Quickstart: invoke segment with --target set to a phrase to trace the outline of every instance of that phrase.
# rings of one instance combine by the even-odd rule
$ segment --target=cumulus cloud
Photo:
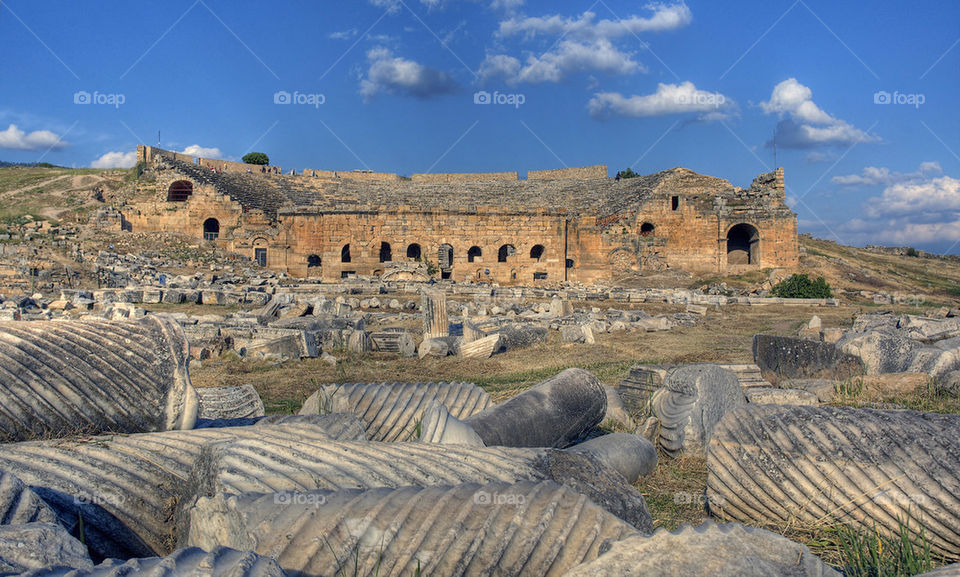
[[[635,95],[627,97],[615,92],[598,93],[589,101],[588,108],[592,117],[605,117],[613,115],[639,118],[644,117],[674,115],[697,115],[700,120],[716,120],[728,117],[736,105],[721,93],[697,89],[692,82],[688,81],[679,84],[659,84],[655,93],[644,95]]]
[[[608,40],[603,39],[588,43],[567,40],[561,41],[556,47],[540,56],[529,55],[523,63],[518,59],[507,55],[488,55],[481,65],[479,73],[481,79],[486,80],[496,77],[503,77],[510,83],[526,82],[530,83],[559,82],[571,74],[584,73],[627,74],[643,70],[642,66],[632,59],[632,55],[619,50]]]
[[[401,57],[394,56],[388,48],[379,47],[368,51],[367,56],[370,66],[365,79],[361,80],[360,92],[366,100],[381,92],[411,96],[424,99],[454,92],[458,89],[455,81],[445,73]]]
[[[957,218],[960,208],[960,180],[946,175],[909,182],[899,182],[887,187],[880,196],[869,199],[865,206],[865,213],[872,218],[926,215],[934,220],[940,220],[945,217]]]
[[[128,152],[107,152],[91,163],[91,168],[103,169],[124,168],[132,168],[136,163],[136,151],[130,151]]]
[[[893,172],[889,168],[868,166],[864,168],[860,174],[841,175],[831,178],[832,182],[846,186],[887,186],[899,183],[917,182],[928,177],[942,174],[942,170],[938,162],[922,162],[916,172],[908,173]]]
[[[358,30],[355,28],[351,28],[346,30],[338,31],[328,34],[328,38],[340,40],[353,38],[358,34]]]
[[[187,147],[181,151],[181,153],[195,157],[209,158],[218,159],[223,158],[223,154],[219,148],[215,147],[209,148],[194,144]]]
[[[527,38],[532,38],[538,35],[560,35],[574,39],[593,41],[643,33],[672,30],[686,26],[692,21],[692,13],[684,2],[671,4],[653,3],[644,7],[652,13],[647,17],[633,15],[623,19],[613,20],[606,19],[596,20],[596,14],[588,11],[575,18],[571,18],[555,15],[536,17],[514,17],[501,22],[499,28],[499,35],[503,37],[522,35]]]
[[[28,133],[20,129],[14,124],[10,124],[6,130],[0,132],[0,148],[19,150],[45,150],[53,148],[64,148],[69,144],[61,139],[62,137],[48,130],[40,130]]]
[[[812,99],[812,90],[799,82],[793,77],[776,84],[768,101],[759,104],[765,114],[775,114],[783,119],[778,124],[776,130],[776,145],[786,148],[813,148],[823,146],[848,146],[859,143],[872,142],[879,139],[875,136],[867,133],[840,119],[833,117],[816,105]]]

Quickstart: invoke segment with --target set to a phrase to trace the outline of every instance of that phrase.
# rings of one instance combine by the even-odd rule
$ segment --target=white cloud
[[[734,110],[735,104],[721,93],[697,89],[692,82],[687,81],[678,85],[659,83],[655,93],[625,97],[619,93],[598,93],[590,101],[588,106],[591,116],[602,117],[613,115],[631,117],[644,117],[686,114],[697,114],[701,120],[716,120],[726,117]]]
[[[860,174],[841,175],[831,178],[832,182],[846,186],[887,186],[898,183],[916,182],[930,176],[942,174],[942,170],[938,162],[922,162],[916,172],[910,173],[900,173],[885,167],[877,167],[869,166],[864,168]]]
[[[195,157],[218,159],[223,159],[223,154],[220,149],[215,147],[209,148],[195,144],[186,147],[181,153]]]
[[[538,35],[561,35],[574,39],[593,41],[643,33],[672,30],[686,26],[692,21],[692,13],[684,2],[670,4],[654,3],[644,6],[653,13],[649,17],[631,16],[616,20],[603,19],[595,22],[596,14],[588,11],[576,18],[571,18],[555,15],[536,17],[514,17],[500,23],[499,35],[503,37],[522,35],[527,38],[532,38]]]
[[[349,39],[355,37],[358,33],[357,28],[351,28],[346,30],[334,32],[329,34],[327,38],[334,39]]]
[[[128,152],[107,152],[91,163],[91,168],[105,169],[120,168],[132,168],[136,163],[136,151],[130,151]]]
[[[531,54],[521,66],[520,59],[505,55],[488,55],[480,67],[480,77],[485,80],[502,75],[509,83],[524,82],[534,83],[549,82],[559,82],[571,74],[585,73],[628,74],[643,70],[642,66],[632,59],[632,55],[620,51],[607,40],[602,39],[589,43],[584,43],[567,40],[562,41],[553,49],[538,57]]]
[[[0,148],[19,150],[45,150],[53,148],[62,148],[68,146],[68,143],[62,140],[62,137],[48,130],[40,130],[28,133],[20,129],[14,124],[10,124],[6,131],[0,131]]]
[[[360,92],[366,100],[380,92],[393,93],[421,98],[428,98],[457,91],[457,86],[453,79],[445,73],[410,60],[394,56],[388,48],[379,47],[368,51],[367,55],[370,65],[366,78],[361,80]]]
[[[872,142],[879,139],[875,136],[867,133],[840,119],[834,117],[824,111],[812,101],[812,89],[800,83],[793,77],[781,82],[774,87],[769,101],[760,103],[761,109],[767,114],[775,114],[784,119],[779,122],[776,129],[776,145],[785,148],[812,148],[822,146],[848,146],[859,143]]]
[[[399,11],[403,4],[401,0],[370,0],[371,4],[388,11],[393,14],[399,12]],[[443,0],[420,0],[420,3],[430,9],[434,8],[442,4]]]
[[[880,196],[869,199],[865,206],[865,213],[872,218],[913,216],[925,215],[927,219],[939,220],[950,217],[955,219],[960,211],[960,180],[947,176],[939,176],[934,178],[924,179],[917,182],[899,182],[887,187]]]

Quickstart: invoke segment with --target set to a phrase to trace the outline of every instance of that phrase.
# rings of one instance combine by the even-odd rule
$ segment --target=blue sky
[[[267,152],[273,162],[287,168],[368,169],[401,173],[528,170],[596,164],[648,174],[680,165],[747,187],[754,176],[774,167],[773,139],[776,132],[776,165],[785,166],[789,201],[799,216],[800,231],[847,244],[880,243],[960,253],[960,6],[953,0],[872,3],[801,0],[624,2],[617,0],[538,2],[531,0],[356,0],[347,4],[323,1],[171,0],[160,2],[5,0],[0,9],[0,160],[43,161],[70,166],[129,166],[137,143],[161,143],[161,147],[234,159],[252,150]]]

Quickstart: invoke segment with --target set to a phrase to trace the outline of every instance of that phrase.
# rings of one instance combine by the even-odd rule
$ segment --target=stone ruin
[[[659,458],[706,451],[710,471],[706,499],[715,518],[763,525],[830,520],[889,535],[906,516],[913,536],[923,531],[938,556],[959,560],[960,454],[955,416],[912,412],[769,404],[770,395],[749,395],[750,391],[774,389],[758,366],[637,366],[617,389],[606,388],[586,370],[568,369],[503,403],[494,404],[480,388],[463,383],[332,385],[321,388],[299,415],[263,416],[263,403],[249,386],[193,392],[187,372],[179,324],[150,315],[147,320],[18,323],[1,334],[0,357],[14,359],[24,351],[65,350],[76,378],[31,382],[56,390],[58,426],[21,429],[38,440],[8,439],[0,448],[0,572],[41,577],[150,574],[269,577],[327,575],[347,571],[359,575],[488,575],[626,575],[651,572],[666,575],[837,575],[804,547],[772,533],[733,522],[654,532],[645,500],[632,483],[653,471]],[[91,404],[88,380],[108,369],[93,358],[110,354],[137,358],[136,375],[112,401]],[[141,432],[91,427],[94,417],[143,410]],[[651,413],[635,432],[595,436],[602,420],[641,414],[638,405]],[[939,337],[950,329],[908,321],[903,329]],[[442,315],[432,303],[430,340],[444,339]],[[4,381],[10,404],[39,398]],[[86,357],[67,344],[86,337]],[[133,401],[152,398],[152,413]]]

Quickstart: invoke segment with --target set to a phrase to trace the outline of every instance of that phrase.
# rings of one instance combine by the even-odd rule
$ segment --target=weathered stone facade
[[[314,276],[331,281],[355,275],[380,275],[404,263],[427,262],[440,278],[529,285],[567,281],[590,283],[630,271],[657,271],[669,266],[699,272],[735,272],[745,268],[790,267],[798,263],[796,215],[786,206],[783,169],[758,176],[747,190],[726,181],[681,168],[629,179],[610,179],[605,165],[530,172],[524,181],[514,173],[418,174],[409,178],[367,171],[339,172],[307,169],[300,175],[282,175],[282,170],[192,157],[140,145],[137,157],[155,177],[153,200],[126,208],[123,215],[132,231],[175,231],[204,238],[295,276]]]

